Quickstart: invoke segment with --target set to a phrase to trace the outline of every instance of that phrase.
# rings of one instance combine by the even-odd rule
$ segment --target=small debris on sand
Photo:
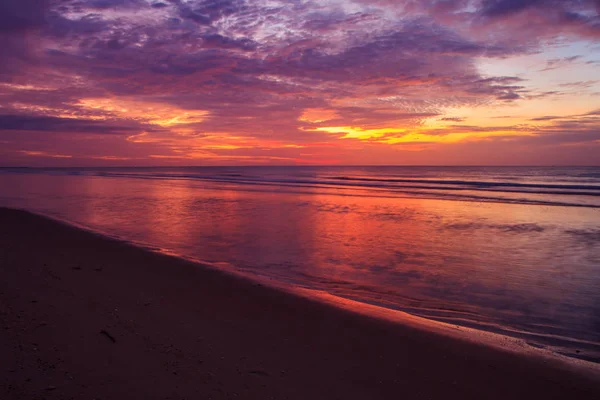
[[[100,333],[107,337],[110,340],[114,343],[116,343],[116,339],[108,332],[105,330],[101,330]]]

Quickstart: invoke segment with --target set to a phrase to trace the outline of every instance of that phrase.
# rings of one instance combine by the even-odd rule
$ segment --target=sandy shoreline
[[[539,357],[529,357],[427,330],[361,315],[292,295],[172,257],[160,255],[28,213],[0,208],[0,399],[67,398],[127,399],[212,398],[276,399],[499,398],[600,398],[600,383],[595,374],[575,370]]]

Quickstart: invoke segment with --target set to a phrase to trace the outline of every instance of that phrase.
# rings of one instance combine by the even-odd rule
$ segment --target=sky
[[[0,9],[0,166],[301,165],[600,165],[600,0],[295,0],[1,0]]]

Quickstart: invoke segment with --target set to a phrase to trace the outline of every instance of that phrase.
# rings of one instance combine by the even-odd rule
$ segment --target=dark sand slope
[[[373,319],[294,296],[171,257],[154,254],[25,212],[0,209],[0,399],[277,399],[520,399],[600,399],[600,383],[590,376],[570,372],[536,358],[529,358],[411,327]]]

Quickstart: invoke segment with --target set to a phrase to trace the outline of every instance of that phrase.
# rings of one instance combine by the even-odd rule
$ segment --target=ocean
[[[139,168],[0,168],[0,205],[33,211],[152,249],[203,262],[277,284],[298,287],[400,311],[428,319],[520,338],[526,343],[572,357],[600,362],[600,167],[183,167]]]

